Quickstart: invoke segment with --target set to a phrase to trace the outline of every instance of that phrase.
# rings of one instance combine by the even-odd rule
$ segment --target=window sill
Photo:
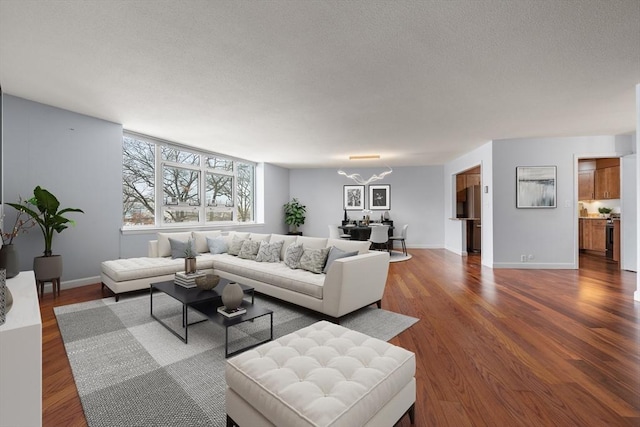
[[[120,231],[122,235],[132,235],[155,234],[159,232],[174,232],[197,231],[220,230],[224,232],[233,230],[263,226],[266,224],[254,222],[252,223],[233,223],[225,224],[203,225],[182,225],[159,227],[138,227],[140,228],[129,227],[125,228],[121,227]]]

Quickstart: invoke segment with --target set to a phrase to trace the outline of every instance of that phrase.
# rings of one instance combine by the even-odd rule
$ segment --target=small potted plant
[[[196,255],[193,249],[192,241],[193,240],[189,239],[186,246],[184,254],[185,256],[185,273],[187,274],[196,273]]]
[[[18,257],[13,245],[13,241],[15,237],[26,232],[36,224],[33,220],[24,220],[25,213],[19,210],[13,226],[10,231],[7,231],[0,229],[0,234],[2,238],[2,246],[0,249],[0,268],[6,269],[6,278],[11,278],[16,276],[19,274],[18,261]],[[20,199],[19,204],[24,202]],[[2,219],[4,220],[4,215]]]
[[[60,255],[53,255],[52,250],[52,242],[54,233],[60,233],[67,228],[69,224],[74,225],[74,221],[65,217],[64,214],[71,212],[85,213],[81,210],[76,208],[69,208],[59,209],[60,204],[57,198],[51,193],[45,189],[38,186],[34,188],[34,196],[24,203],[7,203],[13,208],[30,216],[42,231],[45,243],[44,252],[44,256],[34,258],[34,272],[37,281],[48,281],[51,279],[60,279],[62,272],[62,259]]]
[[[306,206],[300,203],[297,198],[293,198],[292,200],[284,205],[285,219],[286,224],[292,227],[289,234],[302,235],[302,232],[298,232],[298,227],[304,224],[305,220],[306,210]]]
[[[598,210],[602,217],[608,218],[613,209],[612,208],[604,207],[599,207]]]

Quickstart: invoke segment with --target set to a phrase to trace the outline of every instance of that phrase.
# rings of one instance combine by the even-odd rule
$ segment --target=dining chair
[[[389,251],[388,243],[389,241],[388,231],[389,229],[389,225],[380,225],[378,226],[371,227],[371,234],[369,240],[372,244],[372,249],[379,245],[384,245],[385,250]]]
[[[351,238],[350,234],[343,233],[339,226],[334,224],[330,224],[329,226],[328,224],[329,230],[329,238],[340,239],[349,239]]]
[[[390,237],[391,242],[392,240],[392,246],[391,244],[392,248],[395,241],[400,241],[402,246],[403,252],[403,253],[406,257],[407,253],[406,244],[406,238],[408,226],[408,224],[404,224],[402,227],[400,235]]]

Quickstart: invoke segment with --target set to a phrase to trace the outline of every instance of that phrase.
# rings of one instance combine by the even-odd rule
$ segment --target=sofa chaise
[[[375,303],[380,307],[388,274],[389,256],[387,252],[369,251],[369,242],[275,234],[243,233],[232,231],[225,236],[219,231],[158,233],[158,239],[148,242],[148,257],[112,260],[103,262],[101,266],[101,283],[113,292],[117,302],[121,293],[150,288],[150,283],[172,280],[176,272],[184,270],[184,258],[171,258],[172,245],[177,241],[187,244],[192,243],[198,253],[196,260],[198,270],[254,287],[256,291],[324,314],[333,318],[339,318],[362,307]],[[254,259],[229,254],[230,250],[222,253],[211,253],[209,243],[222,240],[230,247],[241,241],[253,242],[254,248],[260,242],[282,244],[278,262],[260,262]],[[291,245],[302,246],[306,252],[329,252],[329,264],[325,266],[324,272],[317,273],[300,268],[292,268],[283,262]],[[331,251],[340,252],[344,257],[331,259]]]

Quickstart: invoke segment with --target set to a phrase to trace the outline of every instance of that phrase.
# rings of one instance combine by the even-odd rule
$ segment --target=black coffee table
[[[225,358],[273,339],[273,312],[267,309],[254,306],[254,288],[240,284],[244,293],[251,296],[251,301],[243,300],[242,305],[247,311],[241,315],[229,318],[218,313],[217,308],[223,305],[221,297],[224,287],[231,282],[221,278],[219,284],[211,290],[203,290],[196,287],[192,288],[186,288],[175,284],[173,280],[150,284],[150,312],[152,317],[185,343],[188,343],[188,326],[208,320],[225,328]],[[270,338],[261,342],[230,353],[228,351],[228,328],[243,322],[253,320],[266,315],[270,315]],[[161,319],[155,316],[153,312],[153,290],[158,290],[168,295],[182,303],[182,326],[185,330],[184,337],[168,325]],[[189,323],[188,318],[189,307],[203,314],[208,318],[195,322]]]

